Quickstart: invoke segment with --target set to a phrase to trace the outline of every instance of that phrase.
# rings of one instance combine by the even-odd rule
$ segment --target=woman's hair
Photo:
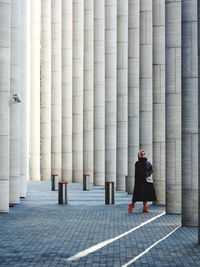
[[[141,154],[143,153],[147,154],[146,153],[144,149],[140,149],[138,153],[138,158],[141,158]]]

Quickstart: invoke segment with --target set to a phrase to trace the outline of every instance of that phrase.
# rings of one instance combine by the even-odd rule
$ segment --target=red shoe
[[[128,205],[128,212],[131,213],[132,213],[134,206],[134,204],[132,203]]]
[[[144,213],[148,213],[149,211],[148,206],[146,205],[143,206],[143,211]]]

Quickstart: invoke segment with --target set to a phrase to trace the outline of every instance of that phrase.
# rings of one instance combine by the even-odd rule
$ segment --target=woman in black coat
[[[151,177],[153,173],[152,165],[151,164],[147,159],[146,154],[144,150],[140,150],[138,153],[138,160],[135,164],[135,184],[133,194],[132,202],[129,206],[129,212],[133,212],[132,211],[135,206],[135,202],[139,201],[143,201],[143,212],[148,212],[147,200],[148,201],[155,201],[157,200],[153,183]],[[147,183],[147,179],[151,181]]]

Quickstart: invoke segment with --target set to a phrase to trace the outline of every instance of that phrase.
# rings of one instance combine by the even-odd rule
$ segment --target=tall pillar
[[[104,185],[105,177],[105,0],[94,0],[94,185]]]
[[[117,73],[117,0],[106,0],[105,3],[105,177],[106,181],[112,181],[116,182],[116,159],[117,145],[116,141],[117,135]]]
[[[10,0],[0,0],[0,52],[1,56],[0,67],[0,96],[1,100],[0,111],[0,125],[4,127],[0,127],[0,212],[9,212],[9,151],[10,113],[10,107],[9,103],[10,99],[10,27],[11,27],[10,23],[11,5]]]
[[[27,93],[28,88],[27,85],[27,55],[28,57],[27,48],[27,29],[28,31],[27,22],[27,0],[21,0],[21,97],[22,101],[20,105],[20,197],[26,197],[27,189],[28,167],[27,169],[28,156],[27,149],[28,143],[28,133],[27,112],[28,114],[27,105],[28,96]]]
[[[51,1],[47,0],[42,0],[41,5],[41,180],[51,180]]]
[[[61,58],[62,52],[62,37],[61,39],[62,31],[61,29],[62,25],[62,0],[52,0],[51,5],[51,14],[52,18],[51,31],[52,40],[51,45],[51,86],[52,90],[51,95],[51,169],[52,173],[57,173],[61,176],[61,154],[62,146],[61,148],[62,122],[62,92],[62,62]]]
[[[139,148],[139,53],[140,47],[139,43],[140,37],[140,0],[129,0],[129,11],[128,20],[129,18],[128,27],[128,86],[128,193],[132,195],[134,185],[135,167],[135,163],[137,160],[137,155]]]
[[[20,202],[20,104],[13,101],[11,101],[10,110],[10,168],[9,191],[9,204],[16,204]],[[16,0],[12,0],[11,3],[11,63],[10,61],[11,66],[10,77],[11,81],[10,86],[10,94],[12,99],[13,94],[17,94],[20,98],[21,80],[21,1]]]
[[[73,29],[72,26],[72,16],[73,8],[72,0],[62,0],[62,177],[67,180],[71,182],[72,180],[72,41],[73,43],[72,36]]]
[[[94,83],[94,28],[94,0],[85,0],[84,3],[84,80],[83,115],[83,169],[84,173],[90,173],[91,181],[89,182],[93,183],[94,161],[94,128],[93,124],[94,118],[94,93],[93,89]]]
[[[117,166],[116,189],[118,190],[125,191],[125,176],[128,172],[128,0],[118,0],[117,5]]]
[[[153,66],[153,159],[154,167],[153,165],[154,173],[154,184],[156,192],[157,198],[157,204],[165,204],[165,118],[165,56],[165,1],[161,0],[154,0],[153,3]]]
[[[166,186],[166,209],[167,213],[181,213],[181,1],[173,0],[166,0],[166,118]]]
[[[152,0],[141,0],[140,3],[140,148],[144,148],[147,153],[148,159],[152,162],[152,149],[153,141],[152,136],[153,132],[152,127],[153,111],[153,107],[152,102],[153,104],[152,80],[152,67],[153,63],[152,52],[152,10]]]
[[[199,163],[198,150],[199,137],[198,126],[198,96],[199,92],[198,83],[198,0],[182,0],[182,151],[182,193],[182,226],[198,226],[198,214],[197,210],[198,204],[198,178],[199,172],[198,168]]]
[[[30,61],[31,67],[31,72],[30,76],[31,84],[30,100],[31,104],[31,118],[30,137],[31,141],[30,156],[30,180],[40,180],[40,20],[41,4],[41,0],[35,0],[31,2],[30,6],[31,10],[31,17],[30,21],[31,29],[31,39],[30,43],[31,55]]]
[[[73,145],[72,143],[73,149],[73,182],[82,182],[83,178],[83,61],[84,39],[84,0],[73,0]]]

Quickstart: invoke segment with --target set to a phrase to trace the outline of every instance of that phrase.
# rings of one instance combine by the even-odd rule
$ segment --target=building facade
[[[20,203],[20,197],[26,197],[26,181],[29,176],[31,180],[51,180],[51,173],[56,173],[63,179],[73,182],[82,182],[84,173],[90,173],[92,185],[104,185],[105,181],[115,181],[116,190],[125,190],[125,182],[128,186],[128,191],[132,192],[134,184],[134,164],[137,159],[137,151],[141,148],[146,150],[149,160],[153,163],[155,187],[158,199],[157,204],[165,204],[167,213],[181,213],[183,226],[194,226],[198,225],[199,167],[199,37],[199,5],[197,0],[50,0],[0,0],[0,92],[2,103],[0,109],[0,149],[0,212],[9,212],[9,205]],[[12,94],[16,94],[23,100],[16,105]],[[30,13],[30,22],[26,21]]]

